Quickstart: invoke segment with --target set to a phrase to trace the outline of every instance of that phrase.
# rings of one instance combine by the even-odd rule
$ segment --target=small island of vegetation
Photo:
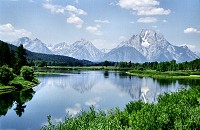
[[[16,52],[12,50],[9,48],[7,43],[0,41],[1,42],[0,47],[0,53],[1,51],[0,58],[1,56],[0,61],[0,94],[3,93],[7,93],[16,90],[29,89],[37,85],[39,82],[36,78],[34,74],[34,70],[33,68],[28,66],[28,63],[26,57],[26,52],[22,45],[21,45],[18,47]]]

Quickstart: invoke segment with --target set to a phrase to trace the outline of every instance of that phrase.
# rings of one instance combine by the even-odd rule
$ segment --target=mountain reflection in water
[[[90,91],[91,89],[95,89],[96,84],[102,83],[102,89],[107,89],[111,86],[105,85],[105,81],[106,81],[118,88],[120,91],[127,94],[135,101],[140,99],[145,102],[152,103],[156,103],[158,95],[163,94],[166,92],[175,92],[183,88],[188,88],[190,84],[184,84],[186,83],[181,84],[183,81],[182,82],[177,80],[167,79],[154,79],[146,77],[144,77],[130,76],[120,72],[113,72],[103,71],[95,72],[96,71],[88,73],[89,72],[82,72],[79,74],[70,75],[66,75],[48,76],[48,81],[43,81],[44,86],[57,86],[57,87],[65,89],[65,88],[70,87],[77,91],[81,93],[84,93]]]
[[[89,107],[93,105],[96,109],[107,110],[118,107],[122,109],[131,101],[136,101],[141,99],[142,101],[152,103],[157,103],[157,96],[166,92],[175,92],[183,88],[187,89],[188,88],[193,85],[200,84],[199,80],[176,80],[156,79],[145,77],[130,76],[125,74],[121,72],[107,71],[79,71],[67,72],[67,71],[63,74],[37,76],[41,82],[38,86],[32,89],[25,91],[21,91],[5,94],[0,94],[0,129],[14,129],[19,130],[36,129],[40,129],[43,125],[47,123],[47,115],[51,115],[54,122],[64,121],[66,115],[70,115],[74,116],[82,110],[89,110]]]

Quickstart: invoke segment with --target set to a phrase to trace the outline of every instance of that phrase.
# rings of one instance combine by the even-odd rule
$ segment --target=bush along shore
[[[3,93],[7,93],[16,90],[29,89],[39,84],[39,80],[35,77],[33,67],[23,66],[20,71],[20,75],[18,75],[14,74],[12,68],[7,67],[9,66],[3,65],[5,66],[0,67],[0,94]]]
[[[0,53],[1,51],[0,58],[0,94],[3,93],[7,93],[11,91],[17,90],[28,89],[33,87],[37,85],[39,82],[36,78],[34,74],[34,70],[33,68],[28,66],[29,65],[27,60],[26,57],[26,51],[23,47],[23,45],[20,45],[15,52],[14,50],[13,50],[9,48],[8,44],[0,40]]]
[[[113,109],[106,112],[101,110],[97,111],[92,106],[89,111],[82,111],[77,115],[75,117],[71,116],[67,116],[64,122],[62,122],[55,124],[51,121],[51,116],[48,116],[48,124],[42,127],[43,130],[75,130],[84,129],[97,130],[95,129],[102,130],[107,129],[114,130],[125,129],[130,130],[132,129],[137,130],[144,129],[142,130],[159,129],[200,129],[200,86],[195,86],[197,87],[192,87],[188,90],[182,90],[178,92],[164,95],[158,97],[158,104],[152,104],[144,103],[140,100],[136,102],[131,102],[127,104],[123,111],[118,108]]]

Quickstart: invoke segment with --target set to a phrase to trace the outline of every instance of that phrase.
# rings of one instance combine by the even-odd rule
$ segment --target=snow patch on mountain
[[[143,62],[152,62],[156,61],[160,62],[165,61],[175,60],[178,62],[190,61],[200,57],[200,53],[195,53],[190,50],[187,46],[175,46],[169,43],[160,32],[156,32],[155,30],[144,29],[136,35],[133,35],[130,39],[126,41],[122,41],[117,47],[111,50],[107,49],[102,49],[100,50],[94,46],[91,42],[84,39],[77,41],[72,44],[69,44],[64,42],[53,45],[47,45],[42,42],[37,38],[33,40],[27,37],[23,37],[11,43],[12,44],[18,46],[21,44],[27,49],[34,52],[49,54],[52,54],[68,56],[78,59],[83,59],[93,61],[104,61],[106,60],[118,62],[122,61]]]
[[[102,52],[98,49],[90,42],[84,39],[80,39],[82,40],[76,41],[76,42],[72,44],[68,44],[64,42],[62,43],[57,44],[52,46],[49,46],[49,49],[55,54],[69,56],[77,59],[81,59],[81,60],[83,59],[93,61],[98,61],[102,57],[104,53]]]
[[[45,43],[44,43],[38,39],[37,38],[32,40],[33,39],[31,39],[27,37],[23,37],[21,38],[20,38],[15,41],[14,41],[10,43],[16,46],[20,46],[20,44],[22,44],[24,48],[30,51],[38,53],[51,54],[53,53],[46,47]]]

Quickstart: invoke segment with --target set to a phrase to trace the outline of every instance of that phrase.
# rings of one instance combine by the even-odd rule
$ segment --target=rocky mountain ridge
[[[129,40],[121,42],[119,45],[111,50],[101,50],[95,47],[91,42],[84,39],[79,40],[71,44],[64,42],[52,45],[47,45],[39,40],[40,39],[35,39],[31,40],[30,38],[26,37],[21,38],[11,43],[12,44],[18,46],[21,44],[23,44],[25,48],[33,52],[49,54],[62,55],[72,57],[77,59],[81,59],[89,60],[95,62],[108,60],[109,61],[119,62],[121,61],[143,62],[151,62],[156,61],[160,62],[165,61],[175,60],[178,62],[190,61],[195,59],[199,57],[196,52],[192,52],[187,46],[176,46],[171,44],[166,40],[162,34],[153,30],[144,29],[136,35],[133,35]]]

